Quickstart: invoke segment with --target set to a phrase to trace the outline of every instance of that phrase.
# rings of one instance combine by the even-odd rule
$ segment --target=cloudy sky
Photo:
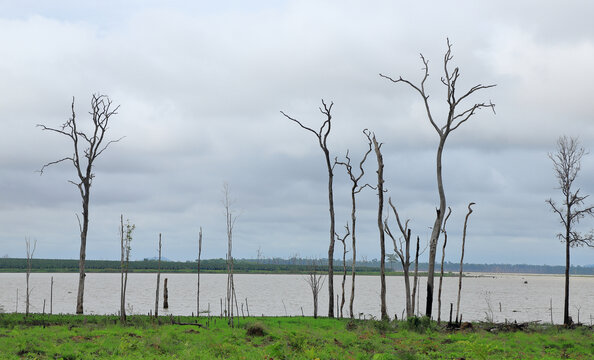
[[[444,156],[444,184],[452,211],[446,260],[459,259],[462,228],[468,202],[477,202],[469,224],[466,261],[484,263],[562,264],[564,247],[555,237],[561,226],[544,201],[560,195],[547,153],[554,151],[558,135],[579,136],[585,148],[594,149],[594,30],[591,22],[594,6],[590,1],[460,1],[448,2],[372,1],[87,1],[0,1],[0,256],[24,257],[26,236],[38,241],[37,258],[77,258],[80,245],[76,213],[81,211],[81,200],[76,188],[67,181],[76,179],[71,163],[50,167],[42,176],[37,172],[43,164],[72,154],[72,144],[59,135],[41,131],[35,124],[58,126],[68,119],[73,95],[79,122],[87,122],[91,93],[107,94],[120,108],[109,129],[111,139],[126,136],[97,159],[91,197],[88,259],[119,259],[118,221],[121,213],[136,225],[132,258],[155,257],[159,232],[163,234],[165,257],[176,260],[196,259],[198,227],[204,227],[204,258],[224,257],[226,245],[222,197],[223,182],[229,183],[238,219],[234,235],[234,256],[255,258],[259,247],[265,257],[326,257],[328,241],[327,179],[323,155],[314,137],[283,117],[280,110],[315,128],[324,120],[318,109],[322,99],[333,104],[333,128],[328,143],[333,156],[343,157],[348,148],[356,162],[365,150],[364,127],[374,131],[383,145],[387,191],[423,242],[427,240],[438,200],[435,176],[435,154],[438,137],[427,120],[419,96],[408,87],[379,78],[378,73],[405,77],[416,83],[422,78],[420,52],[429,60],[428,92],[437,122],[444,121],[445,92],[440,80],[447,37],[453,42],[453,65],[460,68],[459,92],[479,83],[498,86],[475,94],[466,103],[494,101],[497,114],[483,110],[449,137]],[[370,260],[379,256],[375,193],[366,190],[359,195],[358,254]],[[342,168],[336,168],[337,223],[342,228],[350,214],[350,184]],[[594,158],[592,154],[584,158],[579,184],[584,193],[594,193]],[[594,249],[574,250],[573,264],[594,264]],[[373,183],[377,162],[368,159],[366,181]],[[594,226],[594,219],[585,219],[579,229],[586,231]]]

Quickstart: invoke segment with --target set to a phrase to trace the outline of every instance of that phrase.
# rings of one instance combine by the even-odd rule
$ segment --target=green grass
[[[22,314],[0,314],[0,359],[82,359],[99,358],[122,359],[393,359],[560,359],[594,359],[593,330],[587,327],[570,330],[552,326],[531,326],[526,332],[504,332],[494,333],[481,329],[480,324],[475,324],[472,330],[460,331],[449,331],[426,319],[417,319],[400,322],[390,322],[319,318],[279,317],[238,319],[239,323],[235,328],[229,327],[224,319],[182,317],[153,319],[146,316],[130,316],[126,326],[119,325],[117,316],[33,315],[26,319]],[[205,326],[171,324],[172,322],[199,323]]]

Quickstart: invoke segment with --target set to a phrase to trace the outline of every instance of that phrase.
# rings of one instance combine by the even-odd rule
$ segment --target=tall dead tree
[[[120,319],[121,323],[126,323],[125,300],[127,285],[129,265],[129,261],[131,249],[132,233],[135,228],[135,224],[130,224],[128,219],[125,226],[123,220],[123,216],[122,214],[120,220],[121,254],[121,280],[120,303]]]
[[[29,285],[29,281],[31,270],[32,264],[32,260],[36,247],[36,239],[33,244],[33,248],[31,249],[30,239],[26,237],[25,241],[26,245],[27,266],[26,279],[26,305],[25,316],[29,316],[30,302],[30,295],[31,291]]]
[[[403,226],[397,210],[390,197],[389,200],[389,204],[393,211],[399,228],[402,235],[397,242],[396,237],[390,230],[387,216],[384,222],[385,231],[392,240],[395,253],[399,258],[403,269],[405,286],[405,306],[407,318],[414,316],[414,293],[411,298],[410,279],[409,271],[410,267],[410,251],[411,231],[408,227],[409,220],[407,219]],[[417,247],[417,255],[418,253],[418,245]],[[416,275],[415,277],[415,283],[416,281]]]
[[[442,232],[444,235],[444,239],[442,248],[442,252],[440,272],[438,292],[438,314],[437,321],[439,325],[441,321],[441,298],[444,269],[445,251],[447,244],[447,234],[446,227],[447,221],[451,214],[451,207],[448,206],[448,212],[444,220],[443,225]]]
[[[380,311],[382,320],[387,320],[388,318],[386,300],[386,291],[385,268],[385,259],[386,255],[385,250],[385,241],[383,217],[384,197],[384,186],[383,170],[384,166],[383,161],[383,157],[381,153],[381,148],[382,144],[377,142],[375,135],[373,133],[372,140],[377,159],[378,167],[377,173],[378,179],[377,185],[378,197],[378,224],[380,244],[380,285],[381,283],[380,296],[381,307]]]
[[[449,135],[467,121],[480,110],[487,107],[494,111],[495,106],[492,102],[486,103],[476,103],[459,111],[460,104],[477,91],[493,87],[496,85],[485,85],[479,84],[472,87],[460,96],[455,92],[460,73],[457,67],[452,71],[450,69],[451,61],[453,57],[451,52],[452,46],[448,38],[443,63],[444,75],[441,79],[447,90],[447,100],[448,108],[445,124],[439,126],[433,116],[429,102],[429,96],[426,92],[425,83],[429,76],[428,60],[421,54],[421,59],[424,66],[424,75],[419,85],[415,85],[410,81],[401,77],[393,78],[382,74],[378,75],[395,83],[403,83],[408,85],[420,95],[423,101],[427,117],[430,123],[439,136],[439,140],[436,157],[436,170],[439,199],[439,206],[437,214],[432,230],[429,247],[429,264],[427,286],[426,315],[430,318],[432,314],[434,283],[434,274],[437,245],[443,222],[447,205],[442,176],[442,156],[445,143]]]
[[[159,301],[159,295],[160,279],[160,275],[161,255],[162,244],[161,239],[161,233],[159,233],[158,255],[158,266],[157,279],[156,286],[155,307],[155,318],[158,318],[158,313],[159,305],[158,307]]]
[[[68,180],[78,188],[82,201],[82,224],[77,214],[80,233],[79,282],[78,287],[76,313],[83,314],[83,307],[85,272],[86,245],[89,221],[90,190],[94,177],[93,168],[95,161],[112,143],[117,142],[122,139],[107,141],[105,137],[111,117],[117,114],[118,106],[113,107],[112,102],[108,96],[104,95],[93,94],[91,100],[91,109],[90,113],[92,124],[87,132],[82,129],[76,118],[74,97],[71,104],[71,116],[60,128],[53,128],[38,124],[41,128],[67,137],[73,145],[73,154],[58,160],[47,163],[40,169],[40,175],[48,167],[68,160],[73,163],[78,179],[74,181]]]
[[[232,254],[232,250],[233,230],[237,217],[233,212],[232,205],[233,202],[231,198],[230,188],[228,184],[224,182],[223,187],[223,203],[226,220],[226,231],[228,243],[227,256],[226,254],[227,270],[227,299],[226,297],[228,313],[227,314],[227,318],[230,325],[233,326],[234,322],[234,314],[233,307],[234,301],[236,302],[234,282],[233,274],[234,270],[233,266],[234,266]]]
[[[346,231],[343,237],[340,237],[336,232],[336,239],[342,243],[343,247],[343,255],[342,260],[343,266],[342,287],[342,291],[340,303],[340,318],[343,318],[343,309],[345,302],[345,286],[347,269],[346,264],[346,255],[348,252],[346,246],[346,238],[350,235],[350,231],[349,226],[347,221],[345,228]],[[352,318],[352,313],[351,316]]]
[[[581,159],[586,153],[584,149],[577,138],[572,137],[560,136],[557,142],[557,152],[554,154],[549,153],[549,157],[553,162],[555,175],[558,181],[559,187],[563,195],[563,203],[559,205],[551,199],[545,200],[559,217],[560,221],[565,231],[556,235],[565,245],[565,261],[564,312],[564,325],[571,325],[571,320],[569,314],[569,273],[571,264],[570,259],[570,249],[573,247],[584,246],[594,246],[594,234],[591,232],[587,234],[578,233],[575,228],[579,221],[585,217],[594,215],[594,206],[584,206],[584,200],[589,196],[580,194],[580,187],[576,190],[573,189],[574,182],[578,175],[581,168]]]
[[[330,237],[328,253],[328,286],[329,296],[328,317],[333,318],[334,314],[333,265],[333,261],[335,242],[335,216],[334,205],[333,188],[334,164],[330,160],[330,153],[327,144],[327,140],[331,130],[331,123],[332,117],[331,112],[333,105],[332,101],[329,106],[322,99],[322,105],[319,109],[326,119],[324,121],[318,131],[304,125],[298,120],[280,111],[286,118],[296,123],[302,128],[314,134],[318,140],[319,145],[324,155],[328,173],[328,195],[330,219]]]
[[[350,318],[354,318],[354,313],[353,306],[355,295],[356,260],[356,194],[362,191],[363,188],[370,186],[367,184],[360,186],[359,182],[364,175],[364,170],[363,165],[372,150],[371,134],[366,128],[363,132],[368,141],[368,149],[359,164],[359,174],[355,176],[351,163],[351,159],[349,156],[349,151],[345,154],[346,161],[340,162],[335,159],[335,163],[344,166],[352,183],[351,192],[351,202],[352,206],[351,211],[351,216],[352,232],[351,236],[352,244],[352,254],[351,277],[351,291],[349,305]]]
[[[460,302],[462,283],[463,265],[464,253],[468,218],[473,211],[471,207],[476,203],[472,202],[468,206],[468,212],[465,218],[463,232],[462,247],[460,265],[459,279],[458,288],[457,302],[456,313],[456,322],[460,322],[459,316],[459,312]]]
[[[202,228],[201,226],[199,232],[198,244],[198,248],[197,269],[197,290],[196,315],[198,318],[200,315],[200,305],[199,307],[200,299],[200,280],[201,262],[202,240]]]

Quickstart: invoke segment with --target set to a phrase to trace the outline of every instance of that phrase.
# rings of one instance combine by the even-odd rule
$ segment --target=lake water
[[[550,322],[550,302],[552,298],[554,323],[562,323],[562,315],[564,278],[560,276],[495,274],[473,274],[463,279],[461,310],[465,321],[483,321],[491,312],[495,321],[535,321]],[[311,291],[303,275],[234,274],[239,308],[247,299],[250,315],[281,316],[287,315],[299,316],[303,313],[307,316],[314,314]],[[32,273],[30,279],[32,312],[42,312],[44,299],[46,300],[45,312],[49,312],[50,292],[50,278],[54,277],[53,300],[53,313],[75,313],[78,273]],[[119,310],[120,274],[87,273],[85,287],[84,309],[86,314],[117,314]],[[162,309],[162,282],[160,288],[160,314],[189,315],[196,312],[196,274],[169,274],[161,273],[161,281],[168,277],[169,309]],[[128,313],[145,314],[154,309],[156,281],[156,274],[129,274],[126,300]],[[594,318],[594,277],[576,276],[570,279],[570,314],[576,322],[579,308],[581,322],[590,324]],[[379,317],[380,303],[379,295],[380,281],[379,276],[357,276],[356,281],[355,318],[361,313],[368,318],[372,316]],[[25,311],[25,273],[0,273],[0,305],[4,312]],[[226,295],[226,274],[201,274],[201,312],[209,309],[213,315],[220,315],[220,302]],[[400,319],[404,309],[404,277],[387,277],[387,300],[388,312],[392,318],[396,313]],[[450,303],[454,303],[454,317],[458,282],[457,277],[444,278],[442,294],[442,319],[448,320]],[[326,282],[319,297],[319,315],[327,316],[328,296]],[[425,305],[426,278],[420,278],[420,308],[424,313]],[[350,294],[350,278],[347,276],[344,316],[348,316],[348,301]],[[335,276],[335,293],[340,293],[342,277]],[[437,318],[437,293],[438,279],[437,276],[434,303],[434,317]],[[247,316],[247,306],[244,311]]]

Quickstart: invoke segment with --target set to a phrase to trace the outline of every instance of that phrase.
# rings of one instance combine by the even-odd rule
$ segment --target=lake
[[[562,323],[564,276],[503,274],[467,274],[463,281],[460,311],[466,321],[481,321],[492,314],[494,321],[533,321],[550,322],[550,303],[552,299],[554,323]],[[301,316],[302,312],[307,316],[313,315],[312,295],[304,275],[236,274],[234,276],[240,311],[247,298],[250,315],[279,316]],[[50,278],[54,277],[53,300],[53,313],[75,313],[78,273],[32,273],[30,278],[31,296],[31,312],[42,312],[44,299],[46,300],[45,313],[49,312],[50,294]],[[84,309],[86,314],[117,314],[119,310],[120,274],[110,273],[88,273],[85,285]],[[189,315],[196,312],[196,274],[169,274],[161,273],[161,281],[168,278],[169,310],[162,309],[163,282],[160,287],[160,314]],[[154,309],[156,281],[156,273],[129,274],[126,300],[128,313],[145,314]],[[579,310],[581,322],[590,324],[594,318],[594,277],[584,276],[571,277],[570,288],[570,314],[576,322]],[[379,317],[380,303],[379,295],[380,281],[379,276],[356,276],[355,317]],[[25,273],[0,273],[0,305],[4,312],[25,311]],[[201,312],[209,309],[213,315],[220,315],[220,301],[226,296],[226,274],[201,274]],[[404,308],[404,278],[400,276],[387,277],[387,303],[389,316],[401,318]],[[442,320],[448,320],[450,303],[454,303],[454,317],[455,312],[458,281],[457,277],[446,277],[443,284],[442,297]],[[327,316],[328,296],[326,282],[319,297],[319,315]],[[420,278],[420,311],[425,309],[426,278]],[[348,316],[348,301],[350,294],[350,278],[346,277],[344,317]],[[342,276],[334,276],[335,292],[340,295]],[[437,318],[437,297],[438,277],[435,278],[434,318]],[[247,315],[245,304],[243,312]]]

